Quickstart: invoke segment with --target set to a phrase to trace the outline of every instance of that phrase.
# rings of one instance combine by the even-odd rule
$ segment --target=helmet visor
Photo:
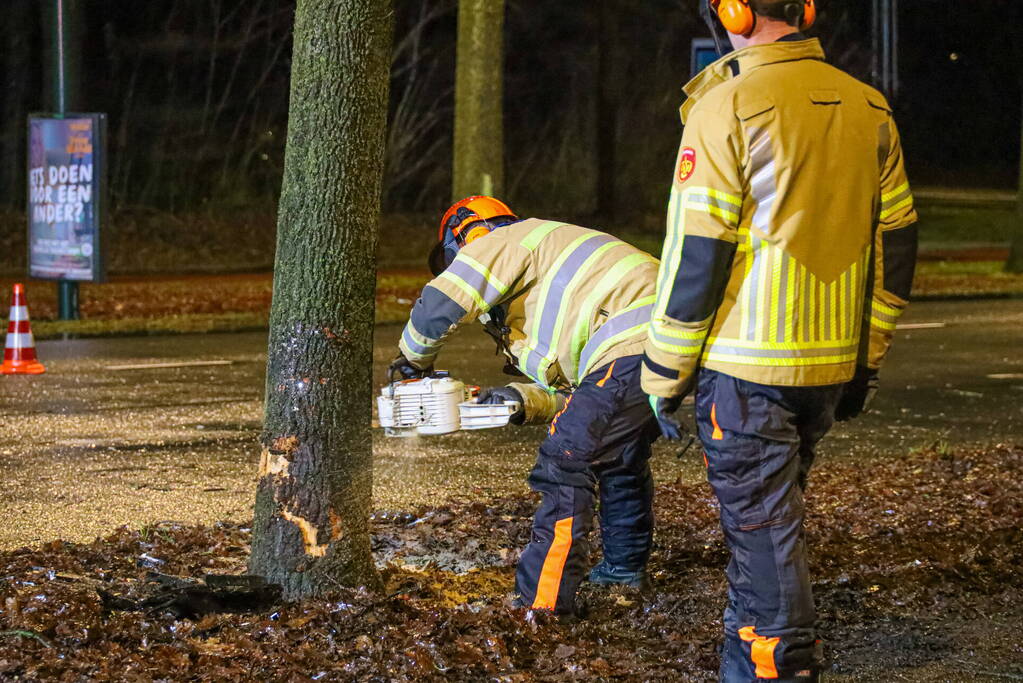
[[[443,273],[454,259],[455,254],[449,254],[450,250],[442,242],[438,242],[432,249],[428,257],[428,265],[431,272],[435,277]]]

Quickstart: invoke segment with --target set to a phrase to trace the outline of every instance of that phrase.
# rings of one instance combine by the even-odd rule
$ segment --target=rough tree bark
[[[475,194],[501,195],[504,185],[503,96],[503,30],[505,6],[504,0],[459,0],[455,104],[453,198],[457,200]]]
[[[286,599],[321,595],[338,586],[372,584],[378,582],[371,554],[368,522],[372,482],[371,418],[375,267],[387,107],[392,21],[391,0],[299,0],[296,9],[288,134],[279,217],[266,387],[265,414],[249,571],[283,587]]]

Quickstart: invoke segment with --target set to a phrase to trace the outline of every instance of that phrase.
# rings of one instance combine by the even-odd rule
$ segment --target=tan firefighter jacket
[[[529,219],[499,228],[463,247],[450,266],[424,288],[400,340],[401,353],[421,369],[431,366],[446,337],[457,325],[477,318],[498,306],[504,311],[510,351],[518,368],[537,384],[512,384],[525,397],[528,422],[550,421],[557,409],[555,391],[575,388],[586,375],[620,357],[641,354],[654,301],[654,284],[658,266],[655,258],[607,234],[574,225],[536,219]]]
[[[887,353],[897,321],[907,303],[914,270],[917,239],[913,201],[904,168],[899,136],[887,102],[880,93],[827,64],[817,39],[747,47],[718,60],[684,88],[689,97],[681,111],[685,127],[675,167],[655,305],[645,350],[643,388],[651,394],[670,398],[688,389],[698,365],[761,384],[796,386],[842,383],[851,378],[857,363],[878,369]]]

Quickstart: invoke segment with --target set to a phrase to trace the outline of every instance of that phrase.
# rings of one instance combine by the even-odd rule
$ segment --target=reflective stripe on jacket
[[[551,391],[577,386],[588,373],[622,356],[640,354],[653,307],[657,259],[605,233],[560,222],[529,219],[500,228],[464,247],[450,266],[426,286],[401,337],[400,348],[407,358],[422,368],[432,364],[447,335],[460,323],[477,318],[499,304],[506,309],[505,323],[510,329],[510,346],[521,370],[543,388]]]
[[[690,97],[681,109],[685,126],[674,175],[654,313],[648,334],[643,386],[651,395],[674,396],[687,387],[699,365],[760,384],[806,386],[840,383],[852,378],[856,363],[878,368],[887,352],[896,322],[908,301],[916,250],[916,219],[898,135],[888,104],[879,93],[827,64],[817,39],[748,47],[720,59],[685,87]]]

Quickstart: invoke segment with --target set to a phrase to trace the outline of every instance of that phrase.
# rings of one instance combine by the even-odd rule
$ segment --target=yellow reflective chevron
[[[702,337],[706,335],[706,330],[701,331],[701,338],[685,343],[673,342],[662,337],[657,330],[651,328],[648,332],[648,342],[657,348],[665,352],[675,354],[681,356],[695,356],[699,355],[703,347],[703,341]]]
[[[790,351],[796,356],[801,351],[809,352],[824,349],[841,349],[848,348],[849,342],[827,340],[814,342],[766,342],[731,339],[723,337],[713,336],[707,339],[707,345],[721,344],[742,349],[748,349],[752,350],[763,349],[769,351]]]
[[[594,317],[594,310],[599,302],[603,301],[611,290],[619,286],[624,278],[628,277],[630,272],[644,264],[655,264],[656,260],[648,254],[640,252],[627,255],[616,263],[605,273],[580,306],[577,322],[572,334],[572,356],[564,369],[569,377],[582,377],[586,368],[579,368],[580,356],[589,339],[591,322]],[[649,297],[650,301],[642,300],[653,304],[653,297]]]
[[[734,227],[739,223],[741,207],[741,200],[731,195],[707,188],[690,188],[684,206],[689,210],[702,211],[723,219]]]
[[[890,316],[893,318],[898,318],[902,313],[903,310],[889,306],[880,301],[874,300],[872,303],[872,308],[876,314],[884,316]]]
[[[508,289],[496,276],[492,274],[491,270],[481,263],[467,254],[459,254],[462,261],[470,265],[475,270],[483,276],[487,283],[494,287],[501,295],[505,294]]]
[[[739,365],[783,368],[845,363],[855,359],[862,321],[864,285],[860,278],[867,272],[866,264],[870,254],[868,249],[845,271],[830,282],[823,282],[789,253],[743,230],[739,257],[747,261],[741,272],[746,276],[738,290],[737,300],[743,304],[738,325],[732,328],[717,325],[703,349],[673,343],[663,337],[666,326],[659,326],[657,337],[651,332],[649,343],[661,350],[682,355],[701,353],[701,360]]]
[[[557,257],[545,271],[538,287],[532,324],[526,331],[526,338],[521,349],[517,351],[519,369],[543,387],[548,387],[548,370],[559,357],[563,363],[562,371],[573,381],[582,381],[577,375],[578,358],[584,355],[584,346],[589,340],[588,334],[592,331],[593,307],[600,299],[593,299],[589,309],[572,310],[573,314],[586,321],[586,330],[581,335],[579,326],[569,328],[571,353],[566,356],[562,351],[562,333],[567,321],[573,318],[569,314],[575,296],[583,294],[583,283],[590,283],[597,265],[607,268],[606,257],[612,250],[623,248],[630,257],[638,254],[624,242],[603,233],[588,231],[579,235],[558,253]],[[627,270],[620,273],[611,268],[616,279],[608,284],[606,275],[598,282],[597,289],[607,292],[632,268],[653,261],[649,257],[630,260]]]
[[[489,306],[485,301],[479,291],[473,287],[460,276],[446,270],[438,277],[449,281],[458,287],[469,296],[478,307],[485,312],[489,310]]]
[[[882,203],[880,215],[880,220],[885,220],[901,209],[913,204],[913,197],[911,192],[909,183],[905,182],[897,187],[893,190],[882,195],[881,199]]]
[[[646,327],[655,301],[655,296],[651,294],[637,300],[610,318],[590,336],[582,350],[577,374],[579,381],[599,366],[597,361],[613,347],[641,334]]]
[[[554,221],[545,221],[535,228],[522,239],[521,246],[532,252],[536,249],[541,241],[549,234],[557,228],[565,224]]]
[[[432,340],[418,333],[415,329],[413,324],[410,320],[403,331],[402,337],[399,343],[400,349],[406,357],[412,360],[421,360],[430,358],[435,355],[440,345],[436,340]]]
[[[885,331],[893,332],[898,325],[894,322],[886,321],[876,317],[877,316],[871,316],[870,321],[872,327]]]
[[[871,307],[870,322],[871,326],[880,330],[888,332],[893,332],[896,328],[898,320],[902,313],[899,309],[889,306],[879,301],[874,300]]]
[[[765,367],[798,367],[846,363],[855,361],[858,353],[854,350],[851,352],[837,355],[801,358],[797,357],[777,358],[768,358],[760,356],[739,356],[723,353],[705,352],[702,357],[702,361],[715,361],[732,364]]]

